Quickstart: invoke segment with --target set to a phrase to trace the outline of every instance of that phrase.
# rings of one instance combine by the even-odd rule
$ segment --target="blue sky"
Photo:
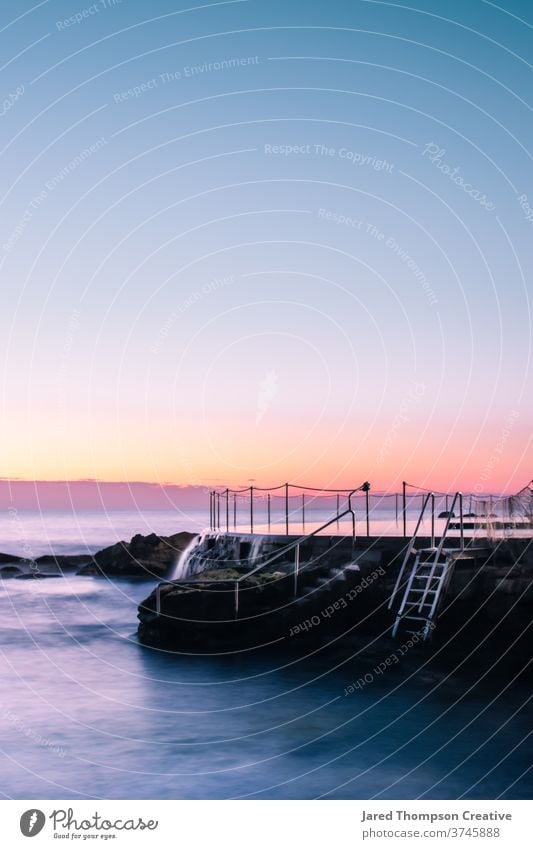
[[[531,144],[531,10],[525,2],[420,3],[416,6],[377,2],[282,3],[259,0],[206,4],[49,2],[17,5],[17,19],[4,4],[0,32],[3,45],[1,312],[3,416],[2,463],[6,476],[50,479],[86,477],[183,483],[298,480],[303,483],[345,483],[367,477],[383,488],[406,477],[422,484],[511,489],[530,479],[531,394],[530,321],[533,198]]]

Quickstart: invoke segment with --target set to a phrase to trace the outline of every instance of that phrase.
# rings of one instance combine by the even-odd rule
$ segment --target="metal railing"
[[[293,573],[294,579],[294,595],[297,595],[298,587],[298,580],[300,569],[300,546],[323,531],[331,525],[337,523],[348,515],[351,517],[352,533],[352,543],[356,538],[356,522],[355,511],[352,505],[352,498],[358,491],[366,491],[367,481],[360,486],[352,490],[347,496],[348,506],[343,512],[337,514],[318,528],[308,534],[302,535],[282,548],[275,552],[248,572],[234,580],[234,618],[238,619],[239,607],[239,584],[253,575],[285,556],[293,550],[295,552]],[[211,579],[196,579],[165,582],[165,586],[171,583],[203,584],[211,583]],[[156,614],[161,615],[160,591],[162,584],[158,584],[156,588]]]
[[[430,574],[420,601],[419,609],[420,611],[426,602],[426,598],[435,575],[436,568],[441,556],[451,519],[454,513],[454,509],[457,499],[459,499],[460,519],[460,551],[464,551],[463,507],[463,496],[461,492],[456,492],[453,499],[448,515],[444,531],[434,557],[430,570]],[[448,570],[444,577],[446,584],[450,576],[450,571]]]
[[[306,508],[309,503],[303,490],[313,493],[315,498],[328,496],[337,498],[337,521],[341,518],[340,503],[340,496],[348,498],[356,492],[365,493],[366,533],[370,535],[370,484],[367,480],[361,486],[351,490],[332,490],[294,485],[287,483],[271,488],[264,488],[251,486],[238,490],[232,490],[227,487],[221,491],[213,490],[209,492],[209,530],[230,532],[230,525],[233,524],[233,530],[237,530],[237,507],[238,499],[243,500],[247,509],[248,517],[245,524],[249,527],[249,531],[253,534],[257,516],[255,508],[260,500],[266,501],[266,518],[269,532],[272,524],[272,497],[283,498],[284,505],[282,514],[285,527],[285,533],[288,537],[292,514],[301,516],[301,527],[306,528]],[[290,499],[298,497],[300,506],[297,511],[290,511]],[[291,496],[290,489],[300,490]],[[272,496],[278,490],[281,494]],[[342,515],[347,515],[344,510]]]
[[[348,505],[347,509],[337,514],[325,523],[310,533],[299,537],[299,538],[275,553],[270,557],[247,573],[235,580],[235,618],[238,618],[239,584],[246,579],[282,557],[292,550],[295,550],[294,567],[294,595],[297,595],[300,558],[300,546],[323,531],[331,525],[337,523],[347,515],[351,515],[352,525],[352,541],[354,542],[356,538],[356,527],[355,512],[352,506],[351,499],[354,494],[362,489],[366,483],[351,491],[348,496]]]
[[[393,605],[395,597],[401,584],[410,555],[416,551],[415,546],[416,539],[425,514],[428,503],[431,503],[431,548],[435,549],[435,496],[433,492],[428,492],[424,499],[416,525],[415,529],[405,553],[401,568],[400,568],[388,606],[390,610]],[[439,560],[447,536],[457,500],[459,499],[460,523],[460,550],[464,551],[464,529],[463,496],[462,492],[456,492],[453,497],[449,510],[446,502],[447,511],[446,522],[435,555],[435,563]]]
[[[264,502],[265,508],[262,512],[261,521],[266,523],[270,534],[274,505],[278,500],[277,521],[285,525],[285,534],[289,535],[290,524],[298,523],[304,529],[317,502],[322,504],[324,498],[337,499],[337,514],[340,515],[340,500],[345,498],[351,489],[333,489],[305,486],[297,484],[284,483],[277,486],[269,487],[250,486],[237,489],[226,488],[218,490],[209,490],[209,530],[230,532],[231,526],[233,530],[243,532],[247,527],[252,534],[257,525],[260,504]],[[416,510],[419,503],[416,499],[423,499],[430,493],[448,512],[455,493],[430,490],[403,480],[400,492],[370,492],[370,483],[363,491],[365,505],[360,512],[366,511],[366,535],[370,535],[371,512],[370,507],[371,498],[379,506],[383,503],[392,507],[396,522],[403,535],[407,538],[410,512]],[[492,509],[497,506],[503,513],[508,512],[510,522],[513,512],[513,506],[520,498],[524,503],[522,509],[531,527],[533,504],[533,488],[529,484],[513,496],[492,494],[466,493],[463,498],[469,499],[469,515],[483,519],[483,514],[477,516],[472,511],[480,506],[485,512],[492,513]]]

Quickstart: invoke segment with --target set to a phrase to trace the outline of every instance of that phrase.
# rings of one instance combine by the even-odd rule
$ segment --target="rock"
[[[256,575],[253,585],[250,579],[244,579],[239,586],[239,619],[235,618],[235,579],[240,574],[234,569],[221,569],[214,572],[203,572],[200,584],[193,579],[175,584],[160,585],[161,617],[156,613],[156,590],[139,607],[139,638],[147,645],[170,647],[183,651],[209,651],[235,647],[244,649],[251,645],[268,642],[280,636],[279,629],[287,631],[286,624],[281,622],[281,617],[267,616],[257,620],[256,616],[285,605],[291,577],[284,575],[274,582],[271,574]],[[276,630],[276,637],[272,638],[272,632]]]
[[[139,534],[135,535],[129,543],[122,541],[106,548],[94,554],[89,562],[78,571],[78,575],[104,575],[128,577],[155,578],[159,579],[167,576],[180,554],[189,544],[196,535],[186,532],[182,532],[166,537],[161,537],[154,533],[146,536]]]
[[[34,560],[37,565],[57,566],[60,570],[67,569],[79,568],[90,562],[90,555],[42,555]]]
[[[10,578],[15,576],[21,574],[22,570],[16,566],[12,565],[10,566],[6,566],[0,569],[0,578]]]
[[[304,646],[314,648],[333,642],[356,625],[360,617],[369,618],[369,612],[375,605],[371,584],[365,590],[365,604],[361,604],[359,592],[353,590],[363,587],[364,572],[349,570],[339,578],[338,569],[323,565],[317,568],[302,571],[299,594],[294,596],[294,573],[266,570],[247,576],[234,567],[219,568],[202,572],[200,577],[162,585],[139,605],[139,639],[146,645],[179,651],[205,653],[225,651],[246,651],[265,648],[299,649]],[[160,599],[160,613],[156,608],[158,591]],[[237,592],[235,582],[240,577]]]
[[[45,579],[50,578],[56,578],[63,577],[59,574],[55,573],[46,573],[35,571],[28,573],[23,573],[14,577],[18,580]]]
[[[0,565],[5,563],[10,564],[17,563],[21,563],[25,562],[25,558],[10,554],[0,553]]]

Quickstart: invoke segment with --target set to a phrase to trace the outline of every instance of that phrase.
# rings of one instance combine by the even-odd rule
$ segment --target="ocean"
[[[532,791],[530,690],[519,683],[507,688],[487,679],[464,682],[459,671],[437,674],[414,657],[355,689],[350,687],[383,659],[380,648],[364,641],[355,650],[302,658],[281,653],[256,656],[221,654],[201,657],[146,648],[136,640],[137,606],[150,592],[155,582],[68,575],[41,581],[8,579],[0,581],[0,736],[2,791],[5,798],[24,799],[210,799],[251,798],[300,799],[530,798]],[[180,518],[174,513],[117,513],[111,515],[79,514],[74,526],[67,514],[21,515],[4,521],[1,551],[82,553],[140,532],[170,533],[193,528],[193,514]],[[206,517],[196,515],[199,528]]]
[[[0,513],[0,551],[32,559],[47,554],[89,554],[121,540],[129,541],[135,533],[148,534],[154,532],[160,535],[168,535],[185,530],[198,533],[209,524],[208,510],[176,510],[148,510],[18,511],[13,509]],[[307,507],[303,523],[301,509],[292,509],[290,516],[289,533],[296,534],[310,533],[332,517],[331,511]],[[397,516],[395,510],[375,509],[370,514],[370,535],[401,535],[403,529],[401,511]],[[255,533],[268,532],[285,533],[285,516],[281,510],[272,510],[270,527],[267,522],[265,504],[255,507],[253,529]],[[240,506],[235,526],[232,511],[226,516],[225,505],[221,504],[220,529],[250,532],[249,506]],[[351,534],[351,521],[346,518],[337,523],[333,523],[323,532],[327,534]],[[362,508],[356,509],[356,532],[359,537],[367,534],[366,518]],[[406,526],[408,535],[414,531],[419,508],[408,510]],[[431,522],[427,517],[421,525],[420,534],[430,536]],[[436,518],[435,529],[437,534],[444,528],[445,520]],[[521,531],[513,531],[513,535],[520,536]],[[451,531],[451,536],[458,535],[458,531]]]

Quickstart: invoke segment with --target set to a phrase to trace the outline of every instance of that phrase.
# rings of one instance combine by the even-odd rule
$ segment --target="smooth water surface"
[[[369,668],[361,659],[300,660],[283,653],[260,659],[232,656],[200,657],[168,654],[140,646],[135,637],[137,603],[151,591],[153,584],[74,576],[42,580],[5,580],[0,583],[0,688],[0,756],[3,794],[13,798],[372,798],[530,797],[532,791],[529,692],[520,687],[505,692],[479,687],[462,699],[467,687],[458,681],[441,683],[419,671],[410,681],[398,666],[368,686],[345,696],[345,688]]]

